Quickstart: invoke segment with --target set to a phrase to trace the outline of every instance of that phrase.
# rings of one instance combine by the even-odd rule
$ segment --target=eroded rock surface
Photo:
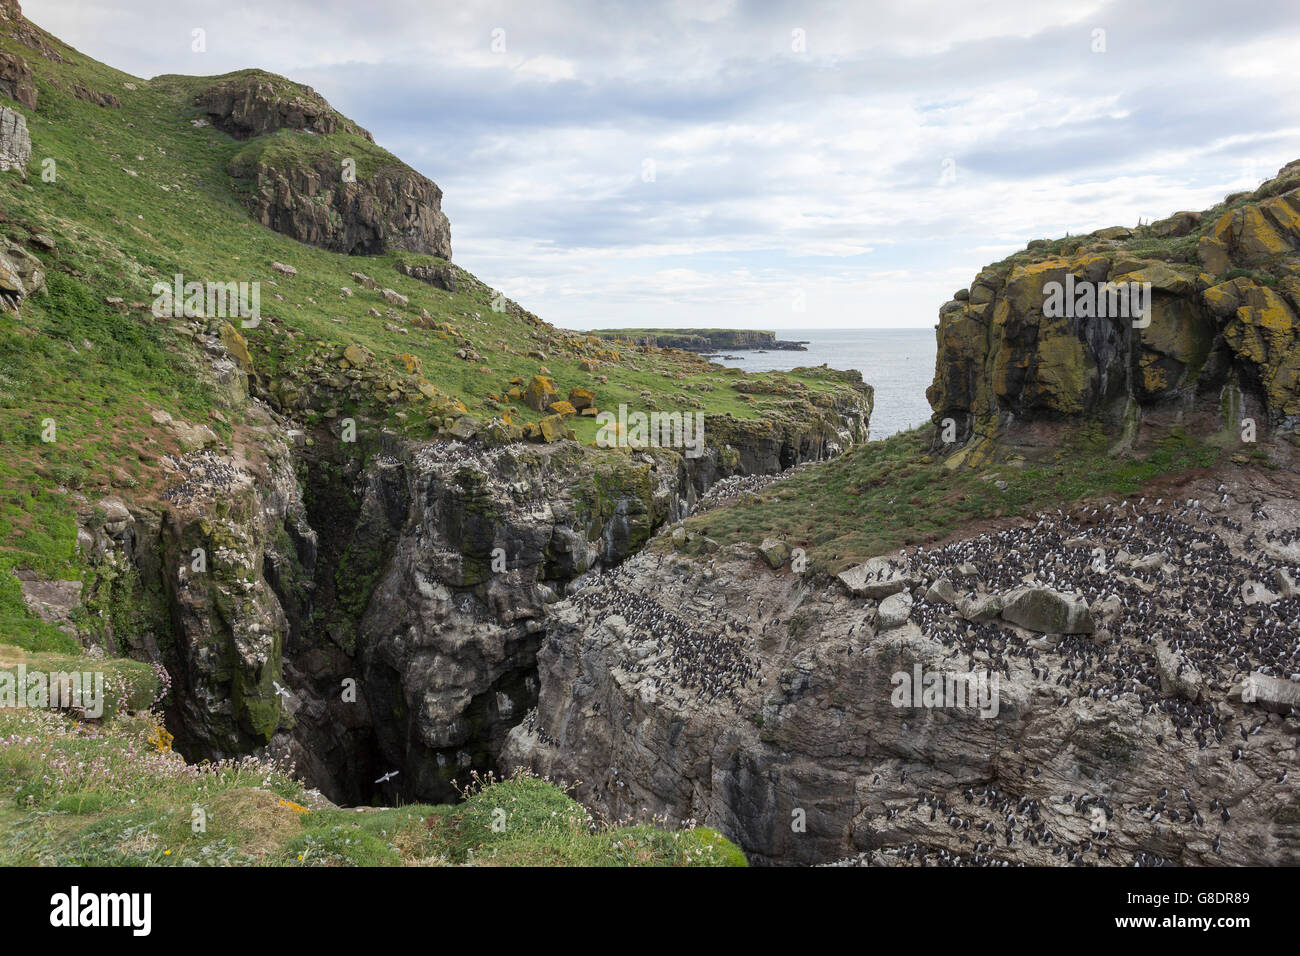
[[[611,818],[648,811],[716,826],[759,863],[808,864],[843,859],[874,864],[1276,864],[1300,862],[1300,784],[1295,773],[1300,713],[1283,703],[1300,683],[1300,606],[1293,597],[1248,606],[1232,586],[1277,566],[1294,575],[1300,562],[1300,513],[1292,480],[1245,473],[1219,490],[1204,479],[1182,488],[1177,502],[1110,502],[906,555],[908,572],[916,575],[911,597],[910,621],[880,630],[876,600],[852,594],[842,583],[771,570],[758,554],[738,545],[698,560],[656,546],[557,605],[539,655],[540,693],[536,712],[510,734],[500,767],[524,766],[575,782],[585,803]],[[931,586],[944,577],[964,601],[1068,579],[1098,625],[1094,633],[1070,635],[1027,630],[997,615],[971,621]],[[1118,568],[1116,556],[1153,553],[1159,544],[1169,560],[1141,568]],[[982,686],[955,679],[982,674]],[[1259,674],[1242,699],[1242,681]]]

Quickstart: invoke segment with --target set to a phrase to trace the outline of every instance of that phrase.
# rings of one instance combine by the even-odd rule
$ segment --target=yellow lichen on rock
[[[253,366],[252,358],[248,348],[248,344],[244,336],[228,322],[220,330],[220,340],[231,356],[243,371],[250,372]]]
[[[539,375],[533,377],[522,394],[522,400],[531,408],[539,412],[547,409],[551,403],[557,400],[559,396],[559,392],[554,380],[549,377]]]

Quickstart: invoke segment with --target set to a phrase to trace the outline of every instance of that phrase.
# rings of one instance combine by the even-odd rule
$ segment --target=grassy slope
[[[147,715],[123,717],[92,726],[41,710],[0,711],[0,858],[0,865],[587,865],[744,866],[739,849],[708,828],[673,828],[663,820],[610,824],[595,820],[560,787],[528,776],[470,782],[461,804],[350,810],[330,807],[295,781],[286,768],[252,758],[198,766],[185,764],[170,748],[170,737]]]
[[[305,246],[256,224],[238,198],[241,185],[225,172],[233,156],[355,154],[360,177],[393,157],[349,133],[324,138],[289,132],[241,143],[209,126],[194,126],[193,94],[213,84],[212,78],[165,76],[147,82],[104,66],[54,41],[68,61],[56,64],[5,36],[0,47],[29,61],[40,95],[35,111],[8,104],[26,114],[34,147],[27,183],[14,172],[0,174],[0,228],[21,244],[35,231],[54,238],[57,252],[36,250],[48,266],[50,293],[25,302],[21,316],[0,314],[0,640],[32,648],[72,650],[67,637],[26,614],[11,569],[29,567],[48,577],[76,578],[83,572],[75,548],[74,500],[79,492],[91,501],[111,491],[148,501],[160,492],[159,456],[178,449],[169,433],[151,423],[151,409],[211,427],[226,441],[243,416],[208,384],[192,330],[181,320],[159,320],[130,302],[152,303],[152,284],[181,272],[188,281],[261,281],[263,324],[246,332],[254,366],[269,385],[335,370],[342,347],[356,343],[371,350],[383,367],[409,379],[402,353],[418,358],[423,377],[485,419],[512,406],[502,398],[512,378],[536,375],[544,363],[565,395],[571,386],[589,386],[599,408],[646,407],[648,399],[664,410],[697,408],[754,418],[781,405],[780,395],[740,396],[733,374],[689,356],[598,345],[610,357],[596,373],[581,370],[581,357],[561,350],[581,341],[516,312],[493,312],[493,291],[469,279],[453,294],[398,274],[393,266],[410,255],[348,257]],[[428,403],[375,401],[368,406],[341,405],[337,414],[423,436],[432,433]],[[350,277],[359,270],[411,299],[409,307],[394,307]],[[104,109],[63,92],[77,83],[121,97],[121,109]],[[594,419],[571,420],[582,442],[594,439]],[[512,418],[521,424],[541,416],[516,402]],[[813,373],[799,378],[817,390],[838,387]],[[454,356],[459,347],[473,347],[483,358],[472,364]],[[294,265],[299,273],[290,278],[269,269],[276,260]],[[55,443],[39,440],[47,418],[58,427]],[[437,328],[418,328],[412,323],[427,309]],[[54,160],[55,182],[41,180],[46,159]],[[546,353],[545,362],[526,356],[536,348]],[[107,296],[124,299],[123,307],[104,304]]]
[[[1083,429],[1048,462],[1015,461],[982,469],[949,468],[926,453],[934,430],[928,426],[860,447],[817,468],[801,471],[761,492],[756,501],[745,497],[689,520],[686,527],[724,544],[759,544],[765,536],[783,536],[792,547],[804,547],[811,566],[834,574],[869,557],[936,540],[970,522],[1050,508],[1108,493],[1131,495],[1156,476],[1214,464],[1221,451],[1177,435],[1166,438],[1145,458],[1106,455],[1106,440],[1098,430]],[[669,547],[668,539],[660,538],[658,547]]]

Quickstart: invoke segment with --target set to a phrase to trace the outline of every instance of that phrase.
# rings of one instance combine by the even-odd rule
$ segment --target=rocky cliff
[[[1055,427],[1097,421],[1131,443],[1145,423],[1183,423],[1196,433],[1238,432],[1243,418],[1253,419],[1260,429],[1294,433],[1300,414],[1300,163],[1293,162],[1252,193],[1231,195],[1220,205],[1204,213],[1184,212],[1132,230],[1118,227],[1053,242],[1035,241],[1024,251],[988,267],[940,310],[934,383],[928,392],[937,425],[952,420],[956,434],[945,441],[972,462],[992,451],[993,444],[1050,447]],[[1050,283],[1075,286],[1150,284],[1149,315],[1100,314],[1099,301],[1058,315],[1048,306]]]
[[[275,132],[282,129],[302,130],[321,135],[343,132],[359,136],[370,142],[374,139],[368,131],[335,112],[323,98],[310,88],[261,71],[244,71],[223,79],[195,96],[193,105],[217,127],[237,139],[245,140]]]
[[[782,350],[805,351],[804,342],[780,340],[770,331],[735,329],[606,329],[594,330],[592,334],[609,339],[631,341],[663,348],[675,348],[694,352],[711,353],[727,350]]]
[[[363,441],[342,442],[337,424],[305,425],[313,409],[347,400],[332,391],[329,367],[293,380],[253,373],[245,341],[226,323],[190,321],[230,412],[245,406],[252,416],[227,450],[209,429],[157,415],[185,446],[166,458],[162,508],[111,497],[80,515],[94,571],[87,599],[130,611],[110,615],[101,639],[108,650],[163,662],[174,680],[169,725],[178,749],[191,759],[227,757],[266,749],[290,759],[311,784],[339,803],[455,799],[452,780],[495,767],[507,733],[537,701],[536,655],[550,608],[590,574],[616,566],[643,547],[657,529],[688,514],[708,487],[724,477],[767,473],[840,453],[867,438],[871,391],[859,385],[801,413],[761,421],[709,415],[705,453],[694,460],[669,449],[601,450],[570,442],[485,444],[453,439],[410,441],[363,419]],[[377,789],[373,781],[396,768],[396,781]]]
[[[495,766],[505,735],[537,701],[536,656],[548,610],[591,571],[618,566],[665,523],[684,517],[702,492],[718,478],[839,451],[830,431],[780,437],[761,432],[747,445],[737,433],[696,461],[659,449],[633,454],[593,450],[570,444],[485,446],[450,441],[412,444],[390,435],[363,449],[351,449],[323,430],[308,437],[274,413],[265,412],[266,433],[248,433],[247,460],[200,451],[176,459],[167,512],[109,507],[123,558],[141,577],[138,589],[161,595],[171,623],[168,646],[130,648],[164,658],[177,681],[173,726],[179,748],[192,758],[230,756],[266,746],[291,758],[312,784],[340,803],[368,802],[376,797],[453,800],[452,780]],[[402,776],[382,795],[371,782],[395,767]],[[195,574],[192,557],[200,552],[207,566]],[[837,439],[852,444],[855,421]]]
[[[450,224],[441,210],[442,193],[436,184],[377,146],[369,132],[336,112],[313,89],[261,71],[245,71],[222,78],[193,96],[193,105],[200,118],[236,138],[250,143],[229,162],[228,171],[239,183],[243,200],[261,224],[310,245],[350,255],[376,255],[397,250],[451,259]]]
[[[1245,474],[1222,485],[1202,478],[1167,490],[1168,498],[1010,522],[998,532],[868,563],[829,581],[736,545],[700,560],[657,546],[589,583],[553,611],[540,652],[538,709],[511,732],[501,762],[580,783],[580,798],[611,819],[645,812],[702,820],[739,843],[753,862],[966,865],[1256,865],[1300,862],[1300,784],[1291,773],[1300,739],[1300,649],[1293,640],[1300,617],[1300,519],[1292,476],[1261,485]],[[970,673],[986,682],[960,686],[953,680]]]
[[[716,481],[834,456],[867,439],[872,392],[860,382],[821,371],[797,381],[775,374],[757,384],[692,354],[623,346],[554,328],[448,261],[451,241],[437,186],[376,146],[370,135],[306,87],[256,70],[214,77],[130,77],[88,59],[30,26],[12,3],[0,7],[0,167],[0,214],[11,235],[0,247],[0,355],[0,442],[5,450],[0,516],[15,545],[0,552],[0,644],[134,657],[164,674],[161,703],[177,751],[192,760],[274,752],[291,758],[308,781],[341,803],[454,799],[451,781],[495,766],[506,734],[536,702],[536,653],[549,609],[585,576],[627,560],[663,525],[683,518]],[[685,447],[598,447],[595,412],[617,406],[706,417],[703,454],[687,456]],[[33,155],[52,156],[93,127],[100,145],[76,154],[88,192],[27,186],[20,176]],[[158,299],[157,286],[185,280],[202,291]],[[373,254],[362,271],[353,254]]]
[[[753,543],[719,543],[686,524],[554,608],[539,655],[538,707],[509,736],[500,763],[580,782],[581,799],[611,819],[647,812],[714,824],[758,863],[883,865],[1254,865],[1300,862],[1300,789],[1291,773],[1300,740],[1300,540],[1293,442],[1297,417],[1300,165],[1292,164],[1254,193],[1231,196],[1217,209],[1031,247],[987,269],[940,311],[930,455],[880,465],[897,489],[888,506],[950,505],[973,469],[994,497],[1048,478],[1060,456],[1101,454],[1098,470],[1144,461],[1171,440],[1227,448],[1214,473],[1161,478],[1138,493],[1077,500],[1078,488],[1060,488],[1061,508],[1017,518],[1010,496],[975,527],[941,526],[936,543],[857,561],[835,577],[792,547],[855,540],[817,523],[816,515],[841,515],[865,495],[860,470],[826,465],[822,483],[788,481],[739,494],[718,529],[745,529]],[[1050,284],[1098,290],[1107,282],[1149,284],[1143,315],[1049,309]],[[928,498],[917,482],[936,472],[953,480]]]

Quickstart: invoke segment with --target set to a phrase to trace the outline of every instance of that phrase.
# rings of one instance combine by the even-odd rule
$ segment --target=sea
[[[787,371],[796,367],[826,364],[832,368],[858,370],[867,384],[874,386],[874,409],[870,423],[871,440],[878,440],[927,422],[932,412],[924,392],[933,380],[936,349],[935,330],[931,329],[810,329],[774,329],[777,340],[805,341],[807,351],[736,351],[713,356],[712,361],[753,372]]]

